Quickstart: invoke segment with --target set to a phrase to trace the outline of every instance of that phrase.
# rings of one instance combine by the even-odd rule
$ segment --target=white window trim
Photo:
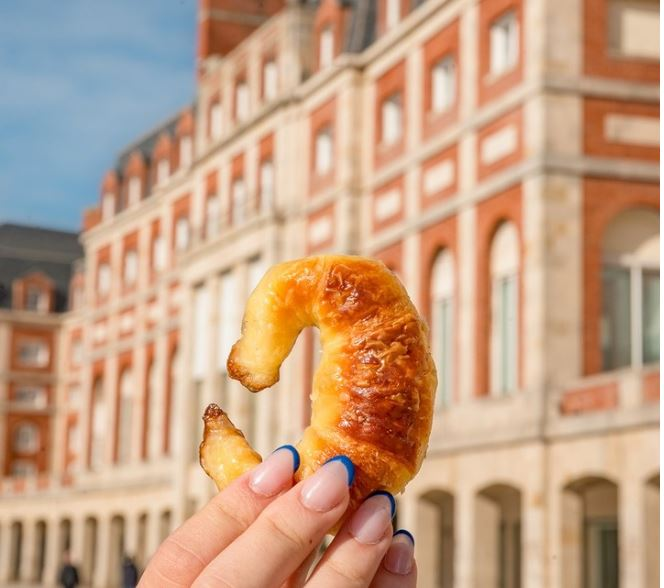
[[[175,222],[174,239],[174,247],[177,252],[183,252],[187,250],[190,244],[190,237],[191,239],[189,220],[186,216],[179,216]]]
[[[431,72],[431,97],[431,109],[434,114],[441,114],[450,110],[456,102],[456,61],[452,55],[446,55],[436,62]]]
[[[234,97],[235,111],[235,117],[238,122],[244,122],[249,118],[250,112],[250,95],[248,83],[245,81],[240,81],[236,84]]]
[[[396,144],[403,138],[403,102],[401,93],[395,93],[383,100],[381,107],[381,143],[385,148]]]
[[[319,68],[322,69],[328,67],[333,63],[335,55],[335,45],[334,32],[331,26],[329,25],[321,30],[319,41]]]
[[[265,213],[272,209],[274,204],[275,188],[275,173],[273,159],[264,159],[260,165],[260,201],[261,211]],[[265,181],[268,176],[270,178],[268,182]],[[266,184],[268,184],[268,190],[266,190]],[[268,175],[266,170],[270,170]]]
[[[179,166],[182,170],[190,167],[192,163],[193,157],[193,143],[192,139],[190,135],[185,135],[180,138],[179,145]]]
[[[240,176],[234,179],[231,187],[232,209],[232,224],[237,225],[243,223],[248,216],[248,200],[247,187],[244,178]]]
[[[123,264],[123,279],[124,285],[128,287],[136,285],[138,279],[139,267],[138,252],[134,249],[130,249],[125,254]]]
[[[222,120],[223,113],[221,103],[217,101],[213,103],[210,109],[210,135],[212,140],[215,141],[221,137],[223,133],[223,118]]]
[[[207,239],[215,237],[220,233],[221,225],[221,213],[220,196],[213,194],[206,197],[205,214],[205,236]]]
[[[278,95],[278,68],[277,63],[274,59],[270,59],[264,62],[262,74],[263,100],[268,101],[273,100]]]
[[[314,149],[315,167],[315,171],[318,176],[325,176],[331,172],[334,164],[334,142],[331,127],[326,127],[316,132]]]
[[[489,76],[492,78],[497,78],[508,73],[516,68],[519,62],[520,40],[519,23],[516,14],[513,10],[509,10],[493,21],[489,29]]]

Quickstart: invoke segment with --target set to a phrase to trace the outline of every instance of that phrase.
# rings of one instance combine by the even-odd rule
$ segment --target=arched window
[[[128,463],[131,455],[132,439],[132,422],[133,416],[134,382],[133,373],[131,368],[125,368],[121,374],[119,384],[119,409],[117,429],[117,462],[123,464]]]
[[[446,249],[438,253],[432,268],[430,289],[431,293],[431,321],[432,349],[438,374],[438,385],[436,397],[436,408],[449,406],[452,400],[453,390],[454,322],[454,292],[455,288],[454,269],[454,260],[450,251]]]
[[[102,378],[97,378],[94,383],[93,390],[92,427],[90,459],[90,465],[92,469],[98,469],[102,466],[104,457],[103,455],[106,430],[106,421],[105,404]]]
[[[26,422],[20,424],[14,429],[13,442],[13,450],[19,453],[33,453],[38,450],[40,443],[40,436],[38,427],[32,423]]]
[[[633,209],[621,214],[607,227],[602,243],[602,301],[601,334],[602,368],[606,370],[657,362],[659,358],[659,219],[656,213],[643,209]]]
[[[491,333],[490,338],[491,350],[490,369],[492,394],[499,396],[513,392],[517,386],[518,354],[518,282],[520,261],[518,236],[516,228],[512,222],[503,222],[495,233],[491,246],[490,259],[491,291]]]

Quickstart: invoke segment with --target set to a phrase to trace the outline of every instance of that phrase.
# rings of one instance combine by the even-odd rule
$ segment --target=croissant
[[[279,381],[279,370],[302,328],[316,325],[320,330],[322,357],[313,381],[311,421],[297,447],[301,461],[294,480],[306,478],[331,457],[343,453],[353,461],[356,473],[348,512],[354,510],[367,495],[379,489],[399,494],[419,470],[426,451],[431,428],[436,375],[428,344],[427,329],[398,279],[382,262],[361,257],[324,255],[278,264],[269,270],[249,297],[243,320],[241,338],[233,345],[227,364],[228,374],[255,393]],[[201,465],[220,489],[259,463],[261,458],[218,406],[210,404],[205,414],[204,438],[200,448]]]

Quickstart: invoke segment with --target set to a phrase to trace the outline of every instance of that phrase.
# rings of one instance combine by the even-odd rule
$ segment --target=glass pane
[[[630,332],[631,327],[630,312],[631,299],[630,292],[630,274],[629,269],[616,266],[604,266],[602,277],[602,309],[601,332],[602,366],[604,370],[608,370],[631,365],[631,351]]]
[[[660,312],[659,306],[660,284],[659,272],[650,270],[643,272],[642,289],[642,326],[643,348],[643,363],[657,362],[659,359],[659,346],[660,332],[659,328]]]

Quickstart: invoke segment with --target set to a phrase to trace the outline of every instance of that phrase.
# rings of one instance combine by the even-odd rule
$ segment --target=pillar
[[[124,527],[124,552],[132,558],[136,557],[138,546],[138,515],[135,513],[130,513],[125,516]]]
[[[546,529],[545,522],[545,506],[542,494],[536,490],[527,488],[522,495],[521,538],[521,554],[522,584],[523,588],[538,588],[545,586],[544,561],[545,537]]]
[[[24,520],[23,525],[22,544],[19,577],[21,581],[32,581],[35,565],[35,553],[36,525],[34,520]]]
[[[110,532],[110,519],[107,517],[99,517],[97,520],[97,530],[96,553],[95,559],[96,563],[95,569],[91,584],[95,588],[105,588],[109,577],[111,557]]]
[[[454,525],[456,536],[455,559],[455,588],[474,588],[474,570],[475,564],[474,559],[475,555],[473,541],[474,543],[474,495],[470,488],[460,487],[455,499]]]
[[[48,585],[56,583],[60,567],[62,563],[59,551],[59,525],[57,520],[53,519],[48,519],[46,523],[45,561],[43,579],[44,584]]]
[[[147,563],[156,552],[161,542],[160,529],[160,514],[158,510],[150,510],[147,515],[147,527],[146,550],[146,561]]]
[[[10,575],[11,566],[12,540],[12,527],[11,522],[7,521],[1,523],[0,534],[0,585],[4,585],[8,583]]]
[[[645,542],[643,486],[641,481],[634,477],[630,476],[622,479],[618,491],[618,539],[620,586],[637,587],[645,586]]]

